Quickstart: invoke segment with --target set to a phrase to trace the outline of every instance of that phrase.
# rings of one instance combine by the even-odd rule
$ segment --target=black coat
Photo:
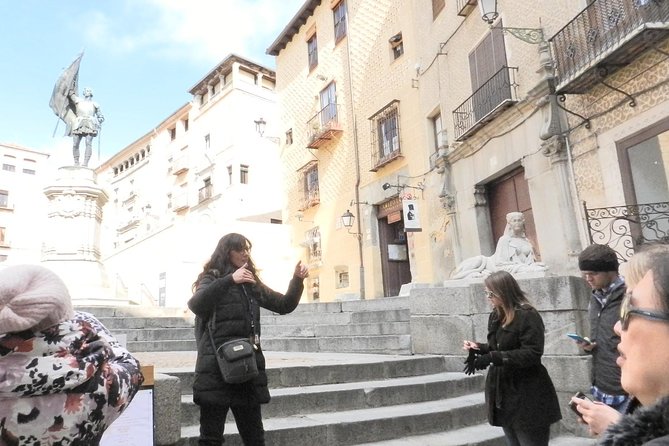
[[[494,356],[501,360],[501,365],[491,365],[486,378],[485,392],[488,409],[488,420],[491,425],[509,427],[520,430],[530,429],[551,424],[561,419],[560,407],[555,389],[546,369],[541,363],[544,347],[544,326],[541,316],[533,307],[516,308],[514,320],[507,326],[503,328],[495,311],[491,313],[488,323],[488,344],[480,344],[481,353],[500,352]]]
[[[615,446],[635,446],[639,445],[654,446],[665,446],[669,445],[669,397],[665,397],[652,406],[646,408],[642,407],[638,408],[630,415],[626,415],[617,423],[609,427],[601,436],[598,445]]]
[[[223,381],[207,331],[207,325],[215,309],[216,315],[213,333],[214,342],[219,346],[226,341],[237,338],[248,338],[252,332],[252,314],[256,329],[256,333],[260,336],[260,307],[281,314],[291,313],[297,306],[303,291],[303,279],[294,276],[285,295],[277,292],[262,284],[235,284],[231,274],[218,278],[208,273],[201,280],[188,305],[196,316],[195,325],[195,334],[198,352],[193,388],[194,402],[201,405],[212,405],[245,406],[270,402],[270,397],[267,382],[265,359],[261,349],[255,353],[259,375],[251,381],[240,384],[228,384]]]
[[[591,379],[593,385],[597,386],[601,391],[611,395],[622,395],[626,394],[621,385],[621,371],[616,362],[619,355],[617,348],[621,338],[614,332],[613,327],[620,317],[620,307],[627,287],[623,285],[612,292],[604,306],[592,295],[589,306],[589,316],[591,332],[590,339],[596,343],[596,347],[591,351],[592,357]]]

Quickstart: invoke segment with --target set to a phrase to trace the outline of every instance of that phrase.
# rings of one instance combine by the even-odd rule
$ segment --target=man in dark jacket
[[[591,393],[595,399],[614,408],[620,412],[624,412],[629,402],[629,397],[621,387],[620,376],[620,369],[616,362],[619,354],[617,348],[620,338],[613,329],[620,316],[620,306],[626,291],[626,287],[623,277],[619,275],[618,270],[619,264],[616,252],[607,245],[592,244],[582,251],[578,259],[582,275],[592,290],[589,306],[590,335],[589,342],[577,342],[579,346],[592,355],[592,382]]]

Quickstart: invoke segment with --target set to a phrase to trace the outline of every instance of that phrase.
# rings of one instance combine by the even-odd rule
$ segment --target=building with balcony
[[[103,261],[115,289],[138,303],[182,307],[191,294],[191,285],[222,236],[229,232],[239,232],[248,237],[254,245],[253,255],[256,263],[262,270],[261,276],[267,284],[281,290],[285,289],[298,257],[291,250],[286,227],[280,224],[284,191],[279,159],[279,139],[259,134],[256,121],[263,121],[267,135],[276,130],[274,74],[271,70],[234,54],[228,56],[189,90],[193,98],[141,137],[116,154],[96,169],[101,183],[107,184],[110,199],[104,209],[102,244]]]
[[[564,151],[571,159],[575,190],[582,205],[580,213],[585,221],[587,240],[608,244],[614,248],[622,259],[628,258],[639,245],[648,241],[669,240],[669,189],[668,184],[669,144],[669,4],[665,1],[590,0],[582,10],[572,14],[550,38],[555,57],[556,76],[555,81],[556,94],[566,113]]]
[[[326,301],[399,295],[402,284],[431,281],[432,257],[420,254],[429,244],[432,227],[429,200],[439,200],[435,194],[431,198],[423,186],[429,177],[431,148],[427,146],[427,132],[417,114],[419,99],[414,83],[417,50],[420,44],[415,35],[411,2],[343,0],[334,2],[307,1],[268,49],[268,53],[276,56],[279,116],[285,132],[293,135],[292,144],[284,146],[282,160],[287,172],[288,197],[286,221],[293,227],[293,240],[310,260],[309,299]],[[427,224],[421,232],[404,232],[402,198],[415,198]],[[348,211],[355,217],[351,228],[344,227],[341,216]]]
[[[40,259],[42,240],[39,236],[39,228],[43,228],[46,218],[47,198],[42,192],[53,172],[48,162],[49,154],[10,143],[0,143],[0,157],[2,161],[2,169],[0,173],[0,262],[16,263],[38,263]]]
[[[355,0],[325,2],[307,0],[267,51],[277,58],[277,86],[283,130],[294,137],[281,156],[288,173],[287,221],[294,225],[294,241],[303,240],[303,249],[313,251],[314,230],[319,230],[318,262],[313,262],[311,275],[320,300],[397,295],[403,285],[442,284],[461,261],[478,254],[491,255],[505,230],[507,213],[520,211],[539,260],[548,266],[550,275],[577,273],[576,254],[591,241],[590,221],[582,200],[592,207],[633,203],[627,196],[642,190],[648,197],[633,202],[667,202],[646,180],[647,165],[662,166],[665,97],[666,2],[646,1],[587,1],[546,3],[497,0],[495,10],[486,15],[476,0],[432,1],[432,8],[420,8],[411,2]],[[403,204],[414,199],[421,215],[420,232],[407,232]],[[617,137],[634,147],[656,146],[655,155],[623,155]],[[352,228],[344,228],[339,218],[347,208],[355,218]],[[649,142],[634,134],[651,126],[657,138]],[[627,82],[639,88],[628,95],[621,85]],[[594,126],[610,133],[604,140]],[[640,104],[642,96],[655,104]],[[620,168],[624,156],[633,159]],[[649,178],[664,178],[664,170]],[[629,117],[638,124],[622,123]]]

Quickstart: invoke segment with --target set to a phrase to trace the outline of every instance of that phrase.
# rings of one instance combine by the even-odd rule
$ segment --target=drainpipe
[[[360,169],[360,157],[358,141],[357,116],[355,110],[355,102],[353,99],[353,93],[350,44],[351,34],[351,28],[349,25],[349,12],[347,9],[346,14],[346,28],[347,34],[346,38],[347,62],[347,72],[349,93],[350,107],[352,117],[354,156],[356,174],[355,191],[355,200],[357,219],[357,238],[360,269],[359,274],[360,289],[359,292],[361,301],[365,299],[365,275],[364,266],[363,247],[362,218],[360,198],[360,184],[361,180]]]

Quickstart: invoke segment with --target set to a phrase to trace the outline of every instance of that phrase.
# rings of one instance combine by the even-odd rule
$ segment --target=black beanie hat
[[[584,249],[578,257],[579,265],[579,269],[582,271],[606,272],[613,271],[618,272],[619,267],[619,263],[617,255],[615,251],[607,245],[593,244]]]

